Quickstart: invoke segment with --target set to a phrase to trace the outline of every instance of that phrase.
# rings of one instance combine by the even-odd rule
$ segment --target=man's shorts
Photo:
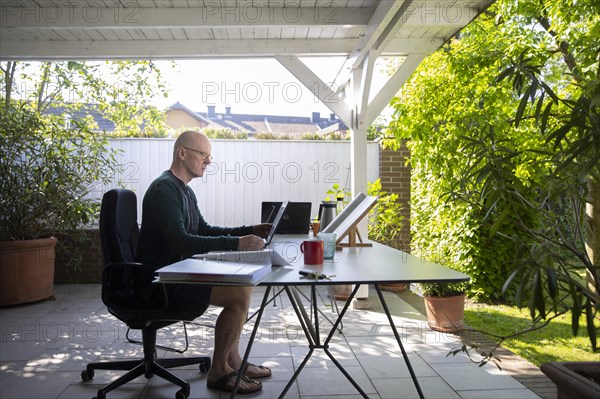
[[[195,284],[169,284],[167,291],[168,298],[171,300],[182,301],[204,305],[208,305],[212,291],[212,286]]]

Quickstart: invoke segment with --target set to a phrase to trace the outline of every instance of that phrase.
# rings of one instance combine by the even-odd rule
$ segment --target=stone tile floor
[[[37,398],[44,399],[93,398],[99,387],[117,378],[122,372],[98,370],[93,381],[82,382],[79,375],[89,361],[141,356],[141,346],[129,343],[125,339],[126,327],[110,315],[101,301],[99,285],[55,285],[55,300],[0,309],[0,320],[2,335],[0,346],[0,398]],[[454,335],[437,333],[428,328],[424,316],[396,294],[385,292],[385,296],[422,389],[426,398],[539,398],[537,394],[518,380],[519,370],[539,375],[537,367],[519,367],[512,371],[502,371],[490,364],[480,368],[463,354],[446,356],[451,349],[460,347],[461,341]],[[385,315],[377,305],[377,296],[373,294],[370,300],[373,306],[371,310],[349,310],[344,319],[343,334],[336,334],[329,349],[371,398],[418,398],[417,393]],[[291,307],[282,294],[277,298],[276,306],[269,305],[262,320],[258,337],[251,354],[251,362],[265,364],[273,369],[273,376],[263,381],[263,391],[243,397],[277,398],[308,350],[299,324]],[[296,382],[287,394],[287,398],[359,398],[358,393],[323,352],[317,349]],[[173,398],[178,388],[156,377],[149,380],[142,377],[108,394],[107,398]],[[211,354],[213,346],[212,327],[220,309],[209,308],[206,314],[187,327],[191,345],[186,354]],[[230,395],[206,388],[206,375],[198,372],[196,365],[172,370],[191,384],[191,398],[226,398]],[[178,347],[183,346],[182,323],[160,330],[158,343]],[[258,307],[264,291],[257,287],[253,299],[253,308]],[[241,347],[245,348],[252,326],[249,322],[242,338]],[[330,300],[323,294],[322,310],[331,315]],[[323,318],[321,323],[322,331],[330,327]],[[166,351],[159,351],[159,356],[165,356]]]

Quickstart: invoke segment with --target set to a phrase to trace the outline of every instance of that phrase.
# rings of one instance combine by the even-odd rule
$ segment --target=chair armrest
[[[118,262],[106,265],[103,272],[102,295],[102,300],[107,307],[123,312],[132,313],[136,313],[142,316],[147,315],[156,316],[164,312],[168,306],[168,300],[164,284],[153,284],[156,268],[155,266],[133,262]]]

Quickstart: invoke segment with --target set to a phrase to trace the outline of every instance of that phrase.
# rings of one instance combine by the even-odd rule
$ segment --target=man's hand
[[[259,236],[265,239],[273,224],[269,223],[262,223],[264,224],[260,224],[254,225],[252,226],[253,234]]]
[[[264,242],[262,238],[256,235],[246,235],[239,238],[238,250],[243,251],[247,251],[260,250],[264,248]]]

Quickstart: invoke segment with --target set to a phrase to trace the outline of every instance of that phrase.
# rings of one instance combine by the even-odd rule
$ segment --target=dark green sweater
[[[222,250],[237,250],[239,242],[239,236],[252,234],[252,226],[244,226],[231,228],[211,226],[206,222],[200,213],[195,195],[191,189],[169,171],[165,171],[150,185],[143,199],[142,212],[142,221],[137,252],[137,261],[161,267],[196,254]]]

